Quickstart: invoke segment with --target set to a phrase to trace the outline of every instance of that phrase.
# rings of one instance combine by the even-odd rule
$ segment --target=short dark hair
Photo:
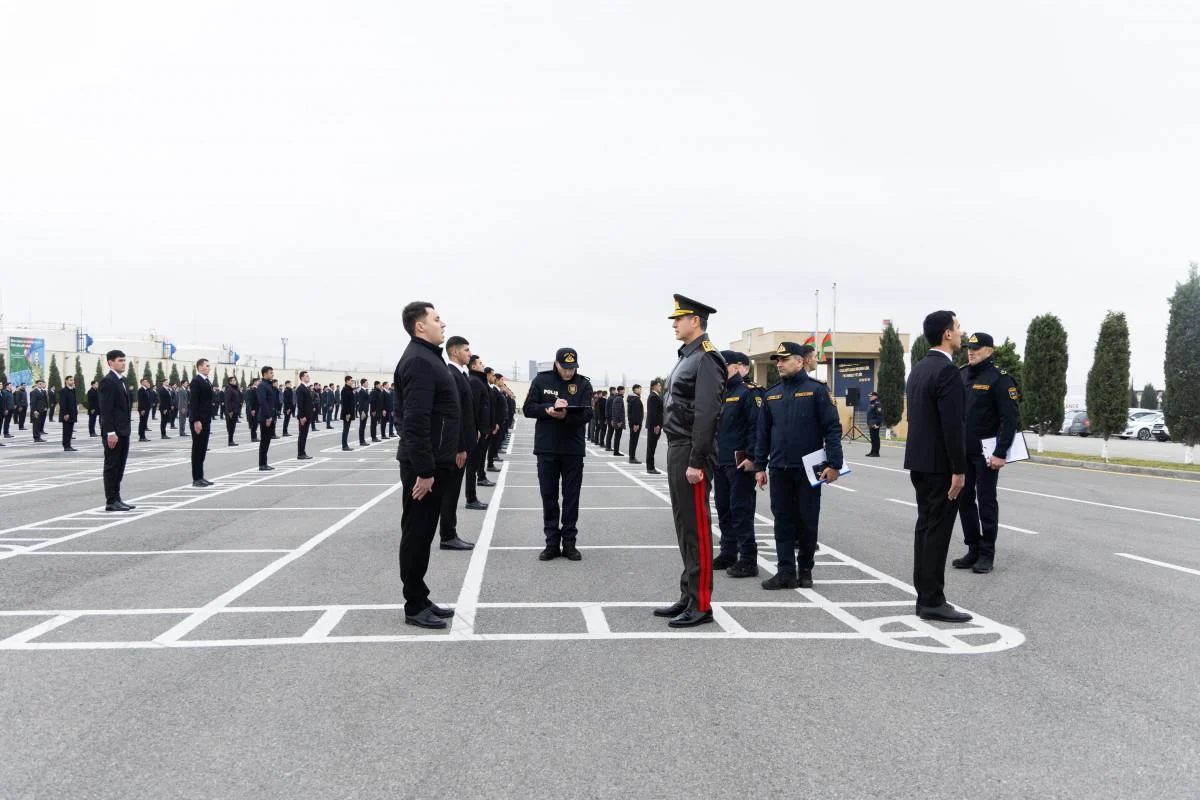
[[[953,329],[955,313],[949,310],[938,310],[927,315],[923,323],[923,333],[931,348],[941,346],[944,332]]]
[[[261,374],[264,378],[268,372],[273,372],[273,367],[269,366],[263,366],[261,369]]]
[[[368,383],[368,379],[364,378],[360,380],[360,385],[364,385],[364,386]]]
[[[297,377],[302,378],[308,375],[308,371],[301,371]],[[291,381],[287,381],[288,384]]]
[[[351,381],[353,380],[353,376],[349,375],[344,376],[344,381]]]
[[[618,385],[617,390],[618,392],[624,390],[625,390],[626,387],[623,385]]]
[[[481,356],[477,354],[474,354],[469,358],[468,365],[473,365],[481,359]]]
[[[110,362],[119,358],[123,358],[126,354],[122,351],[118,349],[114,349],[106,352],[106,360]]]
[[[637,390],[642,388],[643,387],[639,384],[635,384],[632,386],[632,390],[636,391]]]
[[[483,370],[485,374],[491,374],[495,372],[494,368],[488,367],[487,367]]]
[[[402,311],[402,324],[405,331],[411,336],[415,336],[415,324],[426,316],[428,309],[434,308],[433,304],[425,301],[415,301],[407,304]]]
[[[660,387],[664,385],[662,379],[655,379],[651,381],[650,385],[652,389],[655,386],[660,386]]]
[[[616,387],[610,386],[608,389],[609,392],[614,392],[616,391]]]
[[[373,385],[376,387],[380,386],[381,382],[382,381],[376,380]]]
[[[446,342],[445,347],[448,350],[464,346],[469,346],[470,342],[463,337],[455,335],[450,337]]]
[[[197,369],[208,362],[208,359],[202,358],[195,361],[195,366]]]

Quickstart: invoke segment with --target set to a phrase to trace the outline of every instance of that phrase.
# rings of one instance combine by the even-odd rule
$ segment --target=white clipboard
[[[826,450],[822,449],[806,455],[802,459],[803,467],[811,486],[816,487],[827,482],[820,479],[819,476],[820,471],[819,467],[827,462]],[[839,471],[839,476],[844,476],[850,474],[851,470],[844,464]]]
[[[1004,461],[1009,463],[1029,460],[1030,456],[1023,432],[1017,431]],[[985,461],[991,458],[997,445],[997,437],[982,439],[982,453]]]

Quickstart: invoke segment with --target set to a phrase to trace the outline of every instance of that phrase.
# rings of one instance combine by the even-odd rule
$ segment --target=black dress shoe
[[[131,510],[135,509],[135,506],[126,502],[119,498],[118,497],[117,503],[125,508],[122,510]]]
[[[983,574],[990,573],[994,567],[994,556],[989,554],[981,554],[976,562],[972,567],[972,571],[977,574]]]
[[[236,442],[229,442],[226,446],[233,447],[239,446],[240,445]]]
[[[653,611],[654,616],[660,617],[673,618],[678,616],[682,613],[687,610],[689,604],[685,601],[679,601],[669,606],[655,608]]]
[[[312,460],[313,457],[306,454],[297,457],[297,460]]]
[[[952,566],[957,569],[965,569],[972,568],[978,560],[979,556],[977,552],[969,550],[965,555],[959,558],[955,559],[951,562]]]
[[[486,471],[489,472],[493,472],[498,473],[502,470],[499,468],[493,466],[489,466]]]
[[[669,627],[676,628],[684,628],[693,627],[714,622],[712,612],[703,612],[693,609],[688,609],[668,622]]]
[[[343,446],[342,449],[343,452],[352,452],[354,448],[352,448],[348,446]]]
[[[274,471],[275,469],[274,467],[267,465],[260,465],[259,471]]]
[[[110,512],[118,512],[128,510],[123,504],[117,503],[108,503],[105,507],[105,511]]]
[[[780,572],[771,578],[762,582],[762,588],[767,590],[798,589],[798,583],[795,575],[785,572]]]
[[[77,452],[77,449],[72,447],[66,447],[65,449],[64,447],[64,452]]]
[[[615,457],[625,457],[625,454],[615,451],[611,454]]]
[[[429,629],[446,629],[447,623],[434,612],[430,606],[415,615],[405,615],[405,622],[406,624]]]
[[[461,551],[474,549],[474,544],[462,540],[456,536],[451,539],[442,540],[440,544],[440,549],[445,550],[456,550]]]
[[[374,436],[371,440],[372,443],[377,443],[381,441],[381,440],[375,437]]]
[[[562,553],[559,544],[550,544],[545,547],[544,550],[539,553],[538,558],[541,561],[549,561],[558,558]]]
[[[634,464],[639,464],[643,463],[639,460],[631,457],[629,460],[629,463]]]
[[[502,463],[506,460],[502,457],[498,456],[493,460],[496,462]]]
[[[455,613],[453,609],[441,607],[435,604],[431,604],[426,610],[430,611],[437,617],[441,619],[449,619],[454,617]]]
[[[286,437],[289,438],[293,435],[289,433],[284,433],[283,432],[282,437]]]
[[[647,474],[657,475],[662,474],[659,470],[652,468],[647,470]]]
[[[726,574],[732,578],[741,578],[754,577],[758,575],[758,568],[757,564],[750,562],[743,562],[739,562],[730,567],[726,570]]]
[[[206,481],[202,480],[193,480],[192,486],[196,488],[204,488],[210,485]]]
[[[580,561],[582,557],[581,554],[573,542],[571,543],[564,543],[562,547],[562,556],[571,561]]]
[[[484,511],[488,509],[488,504],[475,500],[476,501],[471,501],[465,504],[464,508],[471,510],[479,510]]]
[[[734,565],[737,561],[736,556],[720,555],[712,561],[712,570],[724,570]]]
[[[811,570],[800,569],[802,570],[798,570],[797,579],[797,584],[798,588],[802,588],[809,589],[813,588],[813,580]]]
[[[477,486],[484,487],[493,487],[497,485],[496,482],[492,481],[489,479],[483,479],[481,480],[477,480]]]
[[[369,446],[370,443],[369,443],[365,441],[360,441],[359,446],[361,447],[365,447]]]
[[[972,615],[958,610],[948,603],[945,603],[937,607],[917,607],[917,614],[921,619],[930,620],[937,620],[954,623],[963,623],[973,620]]]

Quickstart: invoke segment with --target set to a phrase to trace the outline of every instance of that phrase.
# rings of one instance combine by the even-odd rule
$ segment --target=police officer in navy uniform
[[[583,460],[586,454],[586,430],[593,413],[589,402],[594,393],[589,379],[578,373],[578,354],[574,348],[564,347],[557,351],[553,369],[538,373],[532,381],[523,406],[523,416],[536,420],[534,448],[543,508],[546,545],[538,560],[549,561],[561,555],[572,561],[582,560],[576,545],[580,493],[583,474]],[[559,493],[560,481],[562,498],[560,519]]]
[[[762,404],[762,395],[758,387],[746,379],[751,361],[745,353],[728,350],[721,352],[727,366],[727,384],[717,437],[717,466],[714,476],[714,494],[721,534],[718,557],[713,562],[713,569],[726,569],[729,576],[737,578],[752,577],[758,574],[757,559],[757,546],[754,535],[756,496],[755,478],[752,474],[738,469],[737,465],[751,457],[756,443],[758,411]]]
[[[880,457],[880,431],[883,424],[883,411],[876,392],[869,392],[869,403],[867,415],[867,423],[869,431],[871,444],[871,450],[867,453],[867,457]]]
[[[966,473],[964,487],[960,497],[959,514],[968,551],[964,556],[952,561],[952,567],[971,570],[978,574],[985,574],[993,570],[998,526],[997,488],[999,472],[1004,466],[1019,425],[1020,390],[1012,376],[1005,370],[998,368],[993,360],[994,340],[988,333],[977,332],[968,339],[968,365],[962,368],[966,391]],[[995,450],[987,460],[983,458],[982,439],[997,438]]]
[[[671,617],[669,625],[675,628],[692,627],[713,622],[711,602],[713,568],[709,489],[716,465],[718,421],[722,413],[727,379],[725,362],[706,334],[708,317],[717,312],[713,308],[676,293],[674,310],[670,316],[677,339],[684,344],[678,351],[679,359],[667,380],[663,429],[668,439],[667,474],[675,527],[683,564],[680,580],[680,599],[673,605],[654,609],[654,616]]]
[[[782,380],[765,391],[763,405],[758,418],[755,452],[752,462],[743,462],[741,469],[755,471],[759,488],[769,483],[778,561],[778,573],[761,585],[767,590],[811,588],[814,556],[817,546],[821,493],[820,486],[812,486],[802,463],[803,457],[823,448],[826,458],[818,477],[829,484],[835,482],[844,461],[841,445],[842,426],[828,386],[804,371],[804,361],[816,348],[783,341],[771,357],[776,363]]]

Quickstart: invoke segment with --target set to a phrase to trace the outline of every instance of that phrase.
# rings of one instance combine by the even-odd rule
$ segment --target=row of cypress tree
[[[1200,267],[1192,261],[1187,280],[1178,284],[1170,300],[1164,364],[1165,383],[1162,408],[1172,439],[1185,445],[1184,463],[1193,463],[1193,449],[1200,438]],[[1064,420],[1067,389],[1068,337],[1060,319],[1049,312],[1033,319],[1026,330],[1024,359],[1013,342],[1007,338],[995,351],[995,363],[1015,377],[1022,390],[1021,415],[1023,427],[1032,428],[1040,436],[1060,430]],[[1086,402],[1092,433],[1103,438],[1106,458],[1108,439],[1125,431],[1129,407],[1158,408],[1157,390],[1147,383],[1140,397],[1130,384],[1130,350],[1128,325],[1124,312],[1108,311],[1101,325],[1088,378]],[[897,425],[903,414],[905,379],[902,344],[895,328],[890,323],[881,338],[878,389],[887,427]],[[910,366],[916,364],[930,349],[922,334],[911,345]],[[955,354],[956,363],[966,364],[965,347]]]

